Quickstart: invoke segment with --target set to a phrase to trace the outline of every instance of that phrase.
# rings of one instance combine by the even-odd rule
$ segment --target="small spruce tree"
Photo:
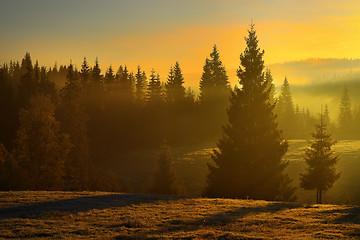
[[[300,175],[300,187],[306,190],[316,190],[316,202],[320,205],[322,202],[322,198],[324,193],[333,186],[334,182],[340,177],[340,173],[337,172],[335,166],[339,159],[338,155],[335,155],[333,149],[332,149],[336,142],[332,138],[331,134],[327,130],[327,124],[322,113],[321,112],[319,122],[315,124],[315,131],[312,135],[314,140],[309,141],[308,147],[305,150],[305,161],[307,165],[306,172]]]
[[[172,158],[171,159],[169,147],[164,140],[164,142],[161,147],[161,152],[158,153],[156,164],[156,167],[153,173],[152,183],[149,189],[149,192],[154,194],[171,195],[179,195],[179,186],[178,186],[176,174]]]

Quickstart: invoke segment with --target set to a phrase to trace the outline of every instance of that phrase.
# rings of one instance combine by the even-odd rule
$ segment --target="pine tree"
[[[330,119],[330,115],[329,112],[328,105],[325,105],[323,117],[323,119],[326,125],[327,124],[329,127],[331,123]]]
[[[19,179],[21,177],[21,189],[36,190],[59,190],[63,188],[64,163],[67,157],[71,147],[70,141],[67,135],[59,133],[59,122],[56,121],[54,115],[55,107],[48,97],[39,95],[31,98],[29,108],[20,110],[20,128],[19,128],[16,141],[17,145],[14,154],[15,159],[20,169]]]
[[[158,74],[156,75],[155,76],[156,73],[154,69],[153,69],[150,76],[150,79],[147,92],[147,100],[148,104],[153,105],[158,105],[163,103],[163,96],[161,84],[160,79]]]
[[[141,68],[142,67],[138,66],[136,76],[135,74],[136,82],[136,91],[135,96],[136,94],[136,100],[140,103],[144,103],[146,98],[146,89],[147,87],[146,76],[145,72],[141,72]]]
[[[38,94],[48,96],[55,105],[57,102],[57,93],[56,89],[55,84],[54,82],[49,80],[48,75],[48,74],[45,67],[41,67],[40,74],[40,80],[38,86]]]
[[[300,187],[307,190],[311,190],[316,189],[316,200],[318,204],[322,204],[322,197],[325,192],[332,187],[335,181],[340,177],[340,173],[337,173],[335,166],[339,159],[339,157],[334,155],[334,151],[332,149],[336,142],[332,139],[331,135],[327,130],[327,125],[324,120],[324,116],[321,112],[320,116],[320,120],[315,126],[315,131],[312,135],[315,140],[309,141],[308,147],[305,150],[305,161],[308,167],[305,173],[301,174],[300,179]]]
[[[352,106],[349,94],[349,92],[346,86],[345,85],[342,95],[339,110],[339,119],[338,117],[339,123],[339,130],[343,136],[347,136],[351,133],[352,125],[352,117],[353,119],[352,112]]]
[[[268,200],[294,200],[294,188],[289,185],[289,177],[283,172],[287,164],[282,159],[287,150],[288,144],[283,138],[277,127],[276,116],[273,112],[275,106],[270,103],[270,97],[269,84],[266,80],[263,72],[264,66],[263,56],[264,52],[258,46],[258,40],[254,28],[254,24],[249,31],[249,36],[245,38],[247,46],[244,52],[240,56],[241,64],[237,73],[241,87],[235,89],[230,98],[230,106],[228,110],[228,122],[223,129],[223,136],[218,143],[218,149],[214,150],[212,157],[215,165],[208,165],[210,172],[208,176],[208,185],[205,191],[205,195],[211,197],[221,197],[263,199]]]
[[[177,181],[176,174],[172,158],[171,159],[169,147],[167,145],[165,141],[161,147],[161,152],[157,155],[156,167],[153,173],[152,184],[149,189],[149,192],[154,194],[171,195],[179,195],[179,187]]]
[[[34,69],[30,55],[30,53],[26,53],[26,54],[22,61],[21,68],[22,75],[20,81],[18,95],[20,107],[24,107],[28,105],[31,97],[36,93],[37,84],[36,80],[34,76]]]
[[[275,95],[275,84],[273,82],[273,77],[271,73],[270,69],[266,69],[265,78],[265,80],[268,84],[267,88],[268,88],[270,98],[270,102],[273,106],[276,102]]]
[[[275,109],[278,116],[279,128],[283,130],[285,135],[288,137],[294,136],[294,130],[295,130],[299,129],[296,123],[295,114],[294,103],[293,101],[289,83],[286,77],[281,88],[281,93],[280,95]]]
[[[90,68],[87,61],[86,57],[84,57],[83,62],[81,66],[80,75],[80,80],[82,88],[87,90],[88,86],[90,82]]]
[[[105,80],[105,84],[106,84],[108,89],[110,89],[110,86],[114,83],[115,79],[114,71],[113,70],[111,65],[110,65],[105,75],[104,82]]]
[[[95,87],[99,87],[100,89],[100,85],[102,87],[102,80],[101,70],[100,70],[98,58],[97,57],[95,61],[95,65],[92,69],[91,74],[91,85]]]
[[[184,101],[185,95],[185,89],[183,86],[184,82],[184,78],[178,62],[176,62],[175,66],[170,68],[170,73],[169,71],[168,79],[165,85],[166,93],[166,99],[167,103],[173,104],[176,103],[181,103]]]
[[[89,140],[87,136],[87,125],[88,119],[83,102],[81,83],[81,79],[76,75],[72,64],[70,63],[68,70],[67,81],[64,88],[61,91],[60,95],[61,99],[58,111],[61,123],[61,128],[62,132],[69,134],[70,140],[73,146],[65,163],[65,183],[67,188],[71,190],[89,190],[91,187],[91,169],[92,165],[89,152]]]
[[[225,68],[222,63],[216,45],[213,46],[213,51],[210,55],[210,59],[206,58],[204,67],[203,68],[203,72],[200,83],[200,102],[204,104],[209,104],[211,105],[215,103],[220,103],[224,108],[224,103],[227,103],[230,91],[228,79]]]

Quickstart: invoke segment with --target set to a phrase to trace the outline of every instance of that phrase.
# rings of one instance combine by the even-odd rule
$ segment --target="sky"
[[[197,85],[195,78],[199,79],[205,59],[210,53],[214,44],[218,47],[222,61],[229,71],[234,71],[239,65],[239,56],[245,47],[244,38],[252,20],[258,33],[260,47],[265,50],[265,65],[311,58],[360,58],[360,1],[354,0],[218,0],[92,0],[0,0],[0,62],[7,62],[11,60],[21,60],[26,52],[30,52],[33,60],[38,60],[40,65],[51,66],[63,64],[68,64],[70,60],[79,67],[85,56],[92,65],[97,56],[103,71],[111,64],[115,70],[121,65],[127,65],[130,70],[135,71],[138,65],[148,72],[153,68],[159,72],[164,82],[171,65],[178,61],[184,73],[190,80],[186,80],[187,85]]]

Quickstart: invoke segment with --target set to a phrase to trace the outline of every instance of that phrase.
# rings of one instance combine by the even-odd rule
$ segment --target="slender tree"
[[[283,161],[283,157],[287,150],[288,144],[283,138],[277,127],[276,116],[273,112],[275,106],[270,103],[270,97],[269,84],[266,80],[263,72],[264,66],[263,56],[264,52],[258,46],[258,41],[253,24],[249,32],[249,36],[245,38],[247,46],[244,52],[240,56],[241,65],[237,73],[241,87],[234,90],[230,99],[230,106],[228,110],[228,122],[223,129],[223,136],[218,143],[218,149],[214,150],[212,158],[215,164],[209,166],[208,185],[205,191],[205,196],[217,197],[246,198],[272,200],[294,200],[294,189],[290,184],[289,176],[283,172],[287,164]]]
[[[65,168],[65,183],[67,188],[71,190],[89,190],[91,187],[91,169],[92,165],[89,152],[89,140],[87,136],[87,129],[88,115],[86,114],[84,105],[81,84],[81,78],[78,77],[75,72],[72,64],[70,63],[68,70],[67,81],[64,88],[61,91],[60,95],[61,99],[58,110],[61,123],[61,128],[62,132],[69,134],[70,140],[73,146],[64,164]]]
[[[183,86],[184,82],[184,78],[178,62],[176,62],[175,66],[170,68],[170,70],[167,81],[165,85],[166,93],[166,99],[167,103],[173,104],[176,103],[180,103],[184,101],[185,95],[185,89]]]
[[[154,194],[171,195],[179,195],[179,188],[176,175],[175,169],[172,158],[171,159],[169,147],[167,145],[165,141],[161,147],[161,152],[159,152],[157,158],[156,163],[156,167],[153,173],[152,183],[149,189],[149,192]]]
[[[339,110],[339,118],[338,116],[339,124],[339,128],[341,135],[346,136],[347,136],[351,133],[353,116],[352,115],[352,106],[351,101],[348,89],[345,85],[342,95]]]
[[[293,101],[289,83],[286,77],[281,88],[281,92],[275,109],[278,116],[279,128],[283,130],[284,130],[284,134],[288,137],[294,136],[294,130],[298,130],[298,124],[296,124],[295,114],[294,103]]]
[[[136,82],[136,98],[139,103],[144,103],[146,98],[146,89],[147,87],[146,76],[145,72],[141,72],[141,68],[142,67],[138,66],[136,76],[135,74]]]
[[[160,79],[158,73],[156,76],[156,73],[154,69],[153,69],[151,73],[148,87],[147,96],[147,100],[148,104],[155,105],[161,104],[163,101],[163,94]]]
[[[20,107],[24,107],[28,105],[31,97],[36,93],[37,84],[36,80],[34,76],[34,69],[30,55],[30,53],[26,53],[26,54],[22,61],[21,67],[21,71],[22,75],[20,81],[19,87],[18,96]]]
[[[58,190],[63,189],[64,163],[71,148],[71,144],[68,136],[59,132],[59,122],[56,121],[54,115],[55,107],[48,97],[39,95],[31,98],[30,104],[28,109],[24,109],[20,111],[20,127],[18,131],[16,142],[17,144],[14,155],[20,169],[19,179],[21,177],[21,189],[38,190]]]
[[[305,150],[305,161],[307,165],[306,172],[300,175],[300,187],[307,190],[311,190],[316,189],[316,202],[321,205],[322,201],[322,197],[325,192],[332,187],[335,181],[340,177],[340,173],[337,172],[335,166],[339,159],[339,157],[335,155],[333,149],[332,149],[336,142],[332,139],[331,135],[327,130],[327,124],[324,118],[324,116],[321,112],[319,122],[315,126],[315,131],[312,135],[314,140],[309,141],[308,147]]]
[[[218,51],[216,45],[214,45],[212,53],[210,55],[210,59],[206,58],[204,67],[203,68],[203,72],[200,83],[200,101],[204,104],[225,103],[227,102],[230,91],[228,79],[225,68],[220,59],[220,56]]]

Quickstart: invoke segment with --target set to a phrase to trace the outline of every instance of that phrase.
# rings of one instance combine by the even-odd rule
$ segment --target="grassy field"
[[[191,198],[180,198],[140,194],[126,194],[98,192],[0,192],[0,238],[37,239],[135,239],[353,239],[360,238],[360,207],[349,205],[312,205],[248,200],[213,199]]]
[[[329,203],[354,204],[360,204],[360,140],[348,140],[338,142],[334,149],[340,158],[337,168],[342,173],[340,179],[335,183],[334,187],[327,192],[325,196],[325,201]],[[211,148],[197,148],[192,149],[172,149],[174,159],[179,181],[185,188],[188,196],[200,196],[203,189],[206,184],[206,177],[208,173],[207,163],[211,163]],[[157,154],[153,151],[138,152],[132,153],[120,157],[119,161],[117,161],[118,165],[112,165],[111,168],[120,176],[124,179],[124,182],[131,186],[132,192],[144,192],[148,183],[151,178],[151,174],[154,167],[154,156]],[[284,159],[290,162],[286,170],[292,179],[295,186],[299,186],[299,174],[305,170],[306,166],[304,160],[304,150],[307,145],[307,140],[289,140],[289,149]],[[302,190],[298,187],[297,192],[299,203],[313,203],[315,198],[315,192]]]

